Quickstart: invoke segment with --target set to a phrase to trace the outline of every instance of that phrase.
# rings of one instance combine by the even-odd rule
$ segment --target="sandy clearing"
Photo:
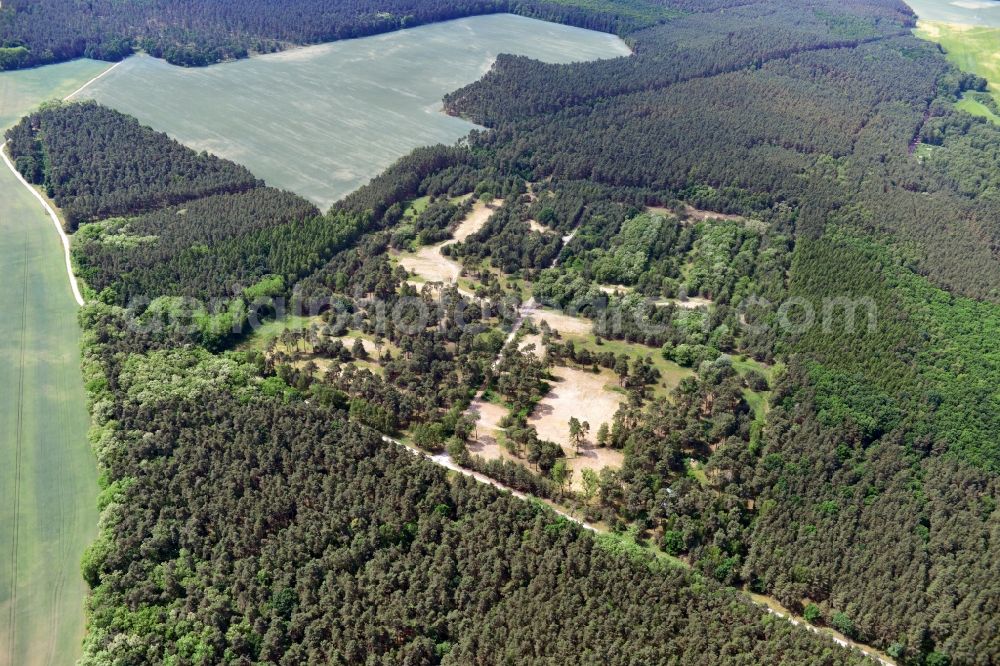
[[[443,256],[440,252],[440,245],[421,247],[416,253],[404,253],[397,255],[400,264],[409,272],[420,276],[430,282],[436,282],[451,283],[458,279],[461,272],[461,265]]]
[[[545,356],[545,348],[542,341],[542,337],[539,333],[534,335],[526,335],[520,340],[519,349],[523,351],[525,349],[530,345],[535,345],[534,353],[536,357],[540,359]]]
[[[624,294],[630,293],[634,288],[622,285],[617,285],[597,284],[596,287],[602,292],[609,295],[614,295],[619,293]]]
[[[749,222],[748,218],[739,215],[731,214],[724,214],[696,208],[689,205],[685,205],[685,211],[689,219],[697,221],[702,221],[710,219],[717,219],[741,222]],[[654,206],[646,207],[647,212],[672,217],[676,214],[670,208]]]
[[[495,211],[503,203],[503,199],[495,201],[490,207],[481,201],[477,201],[470,212],[466,217],[458,226],[453,235],[453,241],[444,243],[443,245],[449,244],[455,242],[463,242],[470,236],[482,229]]]
[[[533,313],[531,317],[539,326],[543,320],[548,324],[550,328],[556,331],[563,335],[586,335],[591,333],[593,325],[591,321],[583,318],[571,316],[548,310],[538,309]]]
[[[624,460],[622,452],[596,446],[596,433],[602,424],[610,424],[624,398],[621,394],[609,390],[605,387],[616,382],[615,376],[606,369],[597,374],[573,368],[557,367],[550,371],[558,380],[529,417],[529,423],[535,426],[541,438],[555,442],[560,445],[568,456],[567,465],[572,470],[571,487],[576,490],[582,490],[582,469],[591,469],[597,472],[606,467],[620,468]],[[573,416],[590,424],[590,432],[578,456],[570,438],[568,422]]]
[[[583,491],[583,479],[582,470],[590,469],[599,474],[601,470],[606,468],[621,469],[624,463],[624,452],[615,449],[603,448],[581,448],[580,455],[567,459],[567,465],[572,472],[571,481],[571,488],[575,491]]]
[[[348,335],[339,337],[332,339],[338,340],[348,349],[352,349],[356,339],[360,339],[363,347],[368,354],[374,357],[377,353],[377,347],[373,341],[357,336],[352,336]],[[383,345],[383,352],[385,348]]]
[[[442,248],[460,241],[464,241],[483,227],[495,210],[482,202],[476,202],[470,212],[457,227],[452,239],[434,245],[421,247],[416,252],[396,253],[397,260],[407,271],[420,277],[429,282],[455,283],[463,270],[460,264],[444,256],[441,252]]]
[[[528,223],[531,230],[539,233],[546,234],[557,233],[549,228],[541,224],[537,221],[533,219],[529,219]]]
[[[468,444],[469,454],[480,456],[486,460],[507,459],[515,459],[499,443],[499,435],[503,432],[499,422],[510,412],[505,407],[476,398],[470,406],[469,412],[478,416],[476,430],[478,438]]]
[[[696,309],[711,306],[713,302],[711,300],[701,297],[690,297],[686,300],[672,299],[667,299],[655,302],[655,305],[661,307],[673,304],[682,309]]]
[[[590,423],[591,429],[587,441],[593,446],[597,431],[603,423],[610,424],[625,396],[607,389],[607,385],[617,383],[617,378],[609,371],[603,370],[599,373],[564,367],[555,367],[550,371],[557,380],[529,418],[529,423],[535,426],[541,438],[555,442],[563,447],[567,453],[572,453],[574,448],[570,439],[568,422],[572,416]]]

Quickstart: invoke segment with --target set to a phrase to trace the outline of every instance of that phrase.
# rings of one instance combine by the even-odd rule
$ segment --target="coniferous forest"
[[[1000,128],[955,108],[959,97],[986,84],[948,65],[939,49],[910,35],[916,17],[898,0],[811,0],[488,3],[391,3],[379,19],[365,3],[336,3],[344,12],[325,18],[319,2],[279,16],[271,3],[134,3],[111,19],[97,9],[66,14],[41,38],[33,27],[62,2],[13,2],[0,10],[0,36],[41,63],[117,44],[119,57],[136,46],[178,61],[171,11],[185,12],[187,65],[472,13],[509,10],[623,34],[635,50],[633,57],[560,66],[502,55],[483,79],[445,97],[446,110],[485,126],[457,146],[423,147],[323,213],[293,194],[270,189],[238,165],[187,149],[131,119],[93,104],[52,105],[8,132],[10,152],[26,178],[46,188],[76,229],[72,255],[91,302],[82,310],[85,371],[102,479],[100,536],[84,558],[83,575],[93,590],[84,663],[650,664],[867,663],[860,655],[763,612],[743,592],[766,594],[811,622],[878,649],[904,665],[991,664],[1000,660],[1000,187]],[[624,400],[600,440],[623,455],[622,469],[591,476],[581,492],[567,487],[560,448],[542,437],[526,417],[563,367],[613,373]],[[442,250],[464,273],[456,284],[421,284],[398,261],[399,251],[445,240],[476,199],[492,207],[482,228]],[[482,391],[510,409],[503,427],[517,463],[484,460],[470,453],[469,405]],[[586,318],[594,344],[582,345],[545,326],[526,331],[539,339],[540,355],[507,340],[527,299]],[[380,436],[389,435],[583,515],[609,532],[597,536],[547,509],[439,468]],[[287,307],[309,322],[257,346],[248,326]],[[686,371],[667,392],[661,360]],[[235,25],[220,39],[214,20]]]

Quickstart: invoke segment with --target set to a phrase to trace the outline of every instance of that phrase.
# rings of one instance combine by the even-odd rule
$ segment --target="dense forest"
[[[636,49],[633,58],[563,66],[503,56],[484,79],[447,97],[447,109],[488,126],[457,146],[419,149],[322,215],[299,197],[267,188],[234,165],[173,146],[163,136],[95,105],[57,106],[30,117],[9,135],[17,165],[81,223],[73,256],[96,301],[84,310],[85,362],[104,486],[102,534],[83,564],[94,593],[86,662],[276,663],[849,663],[853,657],[810,635],[767,620],[723,585],[771,595],[808,621],[878,647],[905,665],[990,664],[999,659],[1000,430],[1000,273],[999,128],[956,110],[957,96],[985,84],[950,67],[936,48],[909,36],[913,14],[895,0],[648,3],[666,14],[617,25]],[[623,465],[589,477],[583,492],[567,489],[563,456],[527,420],[560,368],[612,372],[625,399],[600,441],[623,454]],[[600,520],[612,533],[596,538],[540,508],[451,477],[371,434],[374,429]],[[446,239],[471,206],[472,197],[493,207],[481,229],[441,250],[463,268],[457,284],[422,284],[398,263],[399,254]],[[476,395],[492,396],[511,410],[503,426],[514,460],[488,462],[470,453],[470,403]],[[586,346],[530,322],[508,339],[529,294],[535,304],[587,317],[593,327]],[[275,314],[282,299],[308,324],[255,346],[246,323]],[[560,4],[598,22],[609,3]],[[686,371],[668,392],[657,369],[664,361]],[[221,300],[215,310],[180,311],[189,297]],[[105,177],[133,173],[136,197]],[[539,355],[518,345],[528,334],[538,336]]]
[[[508,12],[622,35],[680,14],[680,10],[655,0],[193,0],[125,0],[94,0],[84,3],[67,0],[7,0],[0,9],[0,70],[21,68],[85,57],[114,61],[140,50],[181,66],[201,66],[258,53],[268,53],[290,47],[366,36],[429,23],[475,15]]]
[[[91,393],[103,427],[95,436],[107,486],[101,497],[104,531],[83,560],[84,575],[94,588],[85,664],[123,663],[442,664],[498,663],[717,664],[861,664],[862,658],[768,615],[731,591],[707,584],[690,573],[593,536],[541,506],[520,501],[465,477],[449,478],[445,471],[347,421],[344,411],[265,396],[254,381],[256,358],[241,354],[218,357],[192,351],[162,350],[120,358],[137,341],[114,337],[87,347],[86,358],[94,372],[114,372],[116,382]],[[86,322],[113,334],[121,314],[106,306],[92,306],[82,313]]]
[[[8,147],[18,169],[28,181],[41,186],[63,211],[69,231],[73,231],[81,222],[178,203],[212,194],[242,192],[262,185],[244,167],[208,154],[199,154],[160,133],[152,133],[135,119],[90,102],[81,104],[51,104],[24,119],[6,133]]]

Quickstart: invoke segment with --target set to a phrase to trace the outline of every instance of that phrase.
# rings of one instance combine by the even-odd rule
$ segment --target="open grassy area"
[[[956,105],[956,107],[967,112],[975,116],[985,118],[995,123],[1000,124],[1000,117],[975,96],[966,94]]]
[[[684,377],[693,376],[693,370],[679,365],[663,357],[659,350],[637,344],[633,344],[617,340],[609,340],[603,339],[599,346],[593,333],[585,335],[563,335],[564,340],[572,340],[576,348],[585,348],[594,353],[602,353],[610,351],[616,355],[624,354],[634,359],[649,357],[656,368],[660,371],[661,377],[653,392],[655,397],[665,397],[673,391]]]
[[[482,77],[499,53],[513,53],[555,63],[616,57],[630,53],[624,42],[611,35],[504,14],[468,18],[359,39],[331,43],[197,69],[179,68],[147,56],[132,57],[88,90],[87,95],[131,115],[194,148],[207,150],[245,165],[270,185],[297,192],[325,208],[372,178],[414,148],[439,143],[452,144],[476,126],[440,112],[442,96]]]
[[[267,321],[253,331],[240,345],[240,349],[251,349],[259,351],[264,351],[272,341],[280,337],[283,332],[290,330],[306,330],[313,324],[319,324],[322,320],[318,317],[290,316],[280,319]]]
[[[986,79],[989,83],[989,88],[995,99],[1000,103],[1000,27],[978,26],[946,23],[935,21],[919,21],[915,34],[919,37],[939,43],[945,49],[948,59],[962,70],[976,74]],[[984,110],[988,110],[975,100],[963,101],[965,109],[978,115]]]

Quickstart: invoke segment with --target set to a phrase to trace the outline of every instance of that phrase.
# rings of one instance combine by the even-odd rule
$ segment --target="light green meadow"
[[[416,147],[444,142],[451,145],[476,126],[441,113],[441,98],[448,93],[483,77],[499,53],[512,53],[558,63],[625,56],[629,48],[615,36],[509,15],[491,15],[462,19],[376,36],[299,49],[198,69],[183,69],[146,56],[131,57],[83,94],[131,115],[189,145],[241,163],[272,186],[293,190],[325,208],[360,186]]]
[[[96,466],[86,437],[88,420],[80,367],[77,309],[67,278],[61,245],[54,226],[40,205],[5,166],[0,163],[0,264],[4,271],[0,295],[0,666],[71,665],[79,655],[84,628],[86,587],[80,572],[81,555],[96,533]],[[64,97],[107,68],[109,64],[83,60],[67,64],[0,74],[0,128],[6,128],[43,101]]]
[[[996,0],[904,0],[910,6],[920,19],[929,21],[977,26],[987,26],[1000,27],[1000,3]]]

